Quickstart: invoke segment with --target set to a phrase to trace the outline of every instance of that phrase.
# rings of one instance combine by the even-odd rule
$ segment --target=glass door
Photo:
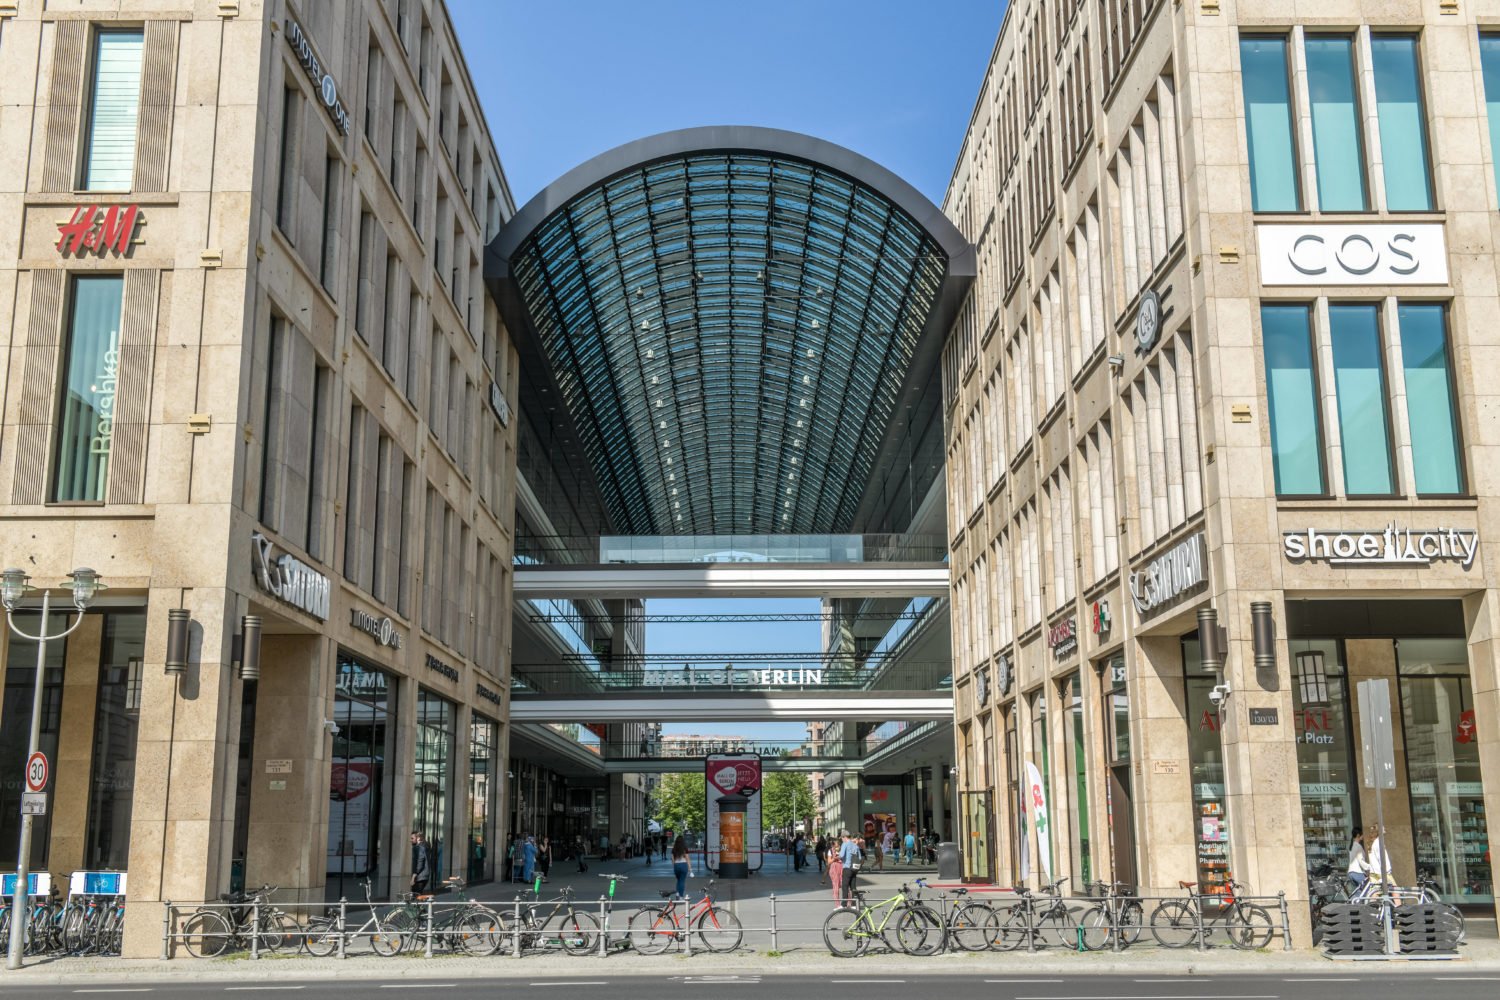
[[[975,882],[991,882],[994,878],[992,793],[988,790],[962,793],[960,797],[964,837],[966,872],[965,880]]]

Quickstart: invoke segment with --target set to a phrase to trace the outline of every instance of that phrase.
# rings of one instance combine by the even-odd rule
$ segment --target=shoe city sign
[[[1427,566],[1440,561],[1458,562],[1466,571],[1472,567],[1479,543],[1476,530],[1441,527],[1430,529],[1414,529],[1392,521],[1384,529],[1323,531],[1315,528],[1283,532],[1283,550],[1286,558],[1293,562],[1325,561],[1330,565],[1396,565]]]

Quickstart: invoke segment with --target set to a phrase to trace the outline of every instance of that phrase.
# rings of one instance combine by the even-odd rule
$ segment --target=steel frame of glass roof
[[[574,169],[536,196],[504,226],[486,251],[486,275],[517,341],[545,360],[617,531],[640,534],[840,532],[852,530],[882,449],[898,438],[899,400],[929,385],[943,339],[974,275],[974,251],[937,207],[892,173],[849,150],[800,134],[760,128],[714,127],[667,133],[621,146]]]

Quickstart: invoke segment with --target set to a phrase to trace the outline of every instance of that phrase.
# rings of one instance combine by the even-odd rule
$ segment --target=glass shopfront
[[[1048,822],[1044,828],[1038,824],[1037,834],[1038,838],[1039,868],[1049,881],[1057,877],[1056,869],[1057,853],[1053,825],[1058,810],[1050,785],[1050,749],[1048,741],[1047,702],[1044,690],[1039,690],[1030,695],[1031,754],[1028,760],[1039,769]]]
[[[29,739],[37,654],[37,644],[10,634],[4,685],[3,707],[0,711],[0,844],[10,855],[0,866],[12,872],[19,835],[21,798]],[[42,691],[40,750],[56,762],[67,640],[54,640],[47,644]],[[53,797],[56,786],[55,778],[47,786],[49,810],[34,820],[30,866],[33,871],[45,870],[49,849]],[[14,614],[14,625],[26,634],[39,634],[42,619],[38,612],[19,611]],[[57,610],[50,615],[50,629],[57,631],[65,615]]]
[[[1073,891],[1082,892],[1094,878],[1090,844],[1090,814],[1086,774],[1087,756],[1080,675],[1074,673],[1062,686],[1066,710],[1065,737],[1065,752],[1071,808],[1065,810],[1072,864]]]
[[[433,872],[441,874],[447,871],[446,837],[449,826],[449,807],[454,776],[455,705],[433,693],[421,688],[418,695],[412,832],[421,832],[426,838],[431,849]]]
[[[1354,828],[1360,825],[1358,797],[1355,793],[1359,776],[1353,771],[1352,732],[1346,664],[1343,643],[1332,640],[1294,640],[1289,640],[1297,758],[1307,867],[1310,874],[1326,867],[1338,873],[1346,869]]]
[[[466,880],[471,883],[494,880],[493,846],[490,841],[491,822],[498,763],[497,746],[498,724],[477,714],[472,717],[470,728],[469,753],[470,758],[468,800],[468,855]]]
[[[122,275],[83,275],[73,279],[67,340],[56,422],[51,500],[58,502],[104,502],[114,420],[123,280]]]
[[[1208,695],[1218,681],[1218,676],[1202,668],[1200,646],[1195,634],[1182,642],[1187,709],[1189,757],[1199,886],[1206,893],[1224,894],[1231,876],[1229,854],[1229,826],[1221,729],[1222,717]]]
[[[1137,875],[1131,767],[1132,749],[1130,734],[1130,705],[1124,657],[1116,656],[1098,665],[1103,693],[1104,744],[1107,772],[1105,797],[1113,880],[1134,885]]]
[[[359,880],[369,875],[377,884],[376,896],[383,894],[379,882],[390,875],[392,854],[391,801],[393,776],[386,763],[397,759],[397,695],[388,675],[340,650],[333,719],[340,731],[333,737],[333,755],[331,760],[327,898],[360,898]]]
[[[1490,903],[1494,901],[1491,859],[1480,770],[1476,712],[1471,686],[1465,639],[1398,639],[1396,649],[1409,792],[1411,801],[1414,859],[1418,871],[1429,871],[1444,899],[1459,903]]]
[[[146,616],[143,610],[105,614],[103,624],[99,681],[94,731],[85,863],[90,869],[126,870],[128,863],[141,693]]]
[[[1019,880],[1021,869],[1022,846],[1027,840],[1027,830],[1026,813],[1020,778],[1017,711],[1014,701],[1001,707],[1004,752],[1006,763],[1006,804],[1011,813],[1009,848],[1010,871]]]

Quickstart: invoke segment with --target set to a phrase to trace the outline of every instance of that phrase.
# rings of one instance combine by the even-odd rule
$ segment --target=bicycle
[[[867,903],[864,890],[854,889],[858,904],[856,908],[838,907],[825,918],[822,935],[831,954],[840,957],[855,957],[864,953],[873,939],[880,938],[889,948],[916,956],[933,955],[943,947],[945,926],[936,911],[912,897],[910,887],[904,883],[897,894],[873,905]]]
[[[557,943],[569,954],[587,955],[596,947],[599,928],[597,917],[574,906],[574,889],[570,886],[564,887],[557,898],[549,901],[553,908],[543,916],[538,917],[538,906],[546,904],[541,901],[541,878],[537,877],[530,892],[530,901],[523,896],[517,898],[523,905],[519,907],[520,925],[509,932],[520,935],[520,949]]]
[[[1167,899],[1152,912],[1150,919],[1152,935],[1162,947],[1175,949],[1206,942],[1208,937],[1221,926],[1234,948],[1245,950],[1259,949],[1268,944],[1274,931],[1274,924],[1268,910],[1260,905],[1243,901],[1245,886],[1230,879],[1226,884],[1227,895],[1220,897],[1201,892],[1195,883],[1179,881],[1179,887],[1187,892],[1186,899]],[[1205,911],[1205,902],[1222,903],[1220,912],[1210,917]]]
[[[714,903],[711,892],[716,880],[710,880],[702,886],[703,897],[696,903],[675,897],[671,891],[663,890],[659,893],[667,902],[665,906],[645,906],[631,916],[628,926],[629,940],[633,948],[643,954],[660,954],[693,929],[705,948],[712,952],[731,952],[739,947],[743,938],[743,930],[739,920],[731,911]]]
[[[391,957],[398,954],[404,944],[404,937],[401,932],[384,924],[379,911],[373,902],[371,881],[367,876],[361,882],[370,916],[359,928],[347,934],[339,928],[337,920],[330,916],[310,918],[302,940],[303,947],[309,954],[319,957],[329,957],[337,951],[342,940],[356,939],[369,932],[373,952],[383,957]]]
[[[983,901],[966,899],[970,890],[961,887],[950,890],[956,901],[948,916],[946,937],[963,950],[977,952],[991,949],[998,940],[1000,932],[1000,917],[993,907]],[[926,887],[925,879],[917,879],[917,884]]]
[[[464,891],[466,886],[462,878],[453,875],[441,884],[457,892],[459,905],[445,906],[439,913],[432,913],[426,904],[435,898],[435,894],[400,893],[398,905],[387,911],[384,918],[386,927],[400,935],[399,953],[430,932],[433,940],[443,947],[478,957],[491,955],[498,949],[506,931],[503,921],[497,912],[467,897]],[[432,921],[429,929],[429,913]]]
[[[1034,946],[1047,947],[1049,940],[1055,940],[1060,947],[1082,950],[1082,939],[1076,909],[1069,909],[1061,895],[1061,888],[1072,876],[1064,876],[1045,886],[1037,894],[1024,886],[1016,886],[1014,892],[1021,898],[1001,923],[998,945],[999,950],[1012,951],[1029,942]]]
[[[301,931],[289,914],[268,905],[269,897],[280,889],[265,884],[253,893],[238,892],[220,895],[219,900],[228,905],[221,908],[203,907],[193,912],[182,924],[179,938],[190,955],[196,958],[213,958],[234,950],[252,947],[274,952],[289,942],[297,939]]]
[[[1112,947],[1117,939],[1121,948],[1128,947],[1138,941],[1145,922],[1143,902],[1134,893],[1134,887],[1124,883],[1095,881],[1090,888],[1104,897],[1102,901],[1084,912],[1079,919],[1083,946],[1090,950],[1103,950]]]

